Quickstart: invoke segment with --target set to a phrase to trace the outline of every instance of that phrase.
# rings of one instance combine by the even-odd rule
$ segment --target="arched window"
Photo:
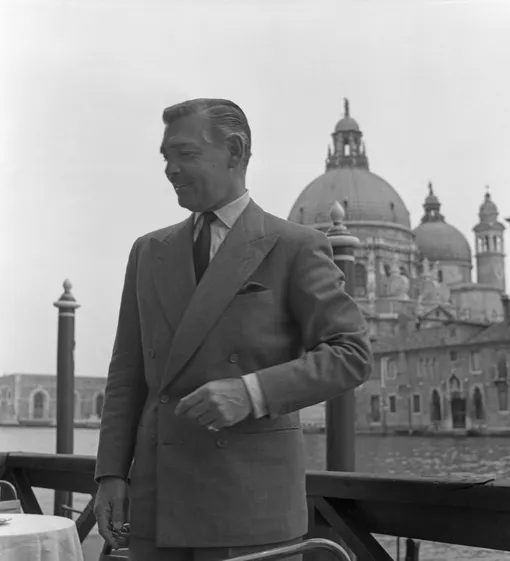
[[[33,419],[43,419],[45,415],[46,395],[44,391],[38,391],[33,394],[32,400],[33,406],[32,412],[33,411],[32,415]]]
[[[484,419],[485,417],[482,393],[478,387],[475,387],[473,394],[473,407],[474,419],[480,421]]]
[[[498,395],[498,405],[499,411],[508,411],[508,386],[506,382],[503,382],[497,385]]]
[[[460,390],[460,380],[454,375],[452,375],[449,380],[449,386],[450,392],[459,392]]]
[[[433,389],[431,397],[431,422],[435,423],[439,423],[442,419],[441,406],[441,402],[440,398],[439,393],[436,389]]]
[[[360,263],[356,263],[354,268],[355,286],[355,290],[354,295],[357,297],[361,297],[366,296],[367,274],[364,265]]]
[[[498,380],[505,380],[506,382],[508,375],[508,370],[507,366],[506,355],[503,353],[501,353],[498,358],[497,369],[497,376]]]
[[[380,411],[380,399],[379,395],[372,395],[370,401],[370,417],[372,422],[380,422],[381,418]]]
[[[95,398],[95,412],[97,417],[101,419],[104,401],[104,395],[101,391],[101,393],[97,394]]]

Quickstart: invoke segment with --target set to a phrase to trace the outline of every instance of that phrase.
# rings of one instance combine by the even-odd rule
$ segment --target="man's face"
[[[209,121],[201,115],[190,115],[176,120],[166,127],[163,141],[162,150],[166,165],[165,172],[167,177],[174,187],[177,193],[179,205],[192,211],[202,212],[219,208],[231,200],[234,187],[230,175],[229,163],[231,154],[226,143],[216,137],[210,127]]]

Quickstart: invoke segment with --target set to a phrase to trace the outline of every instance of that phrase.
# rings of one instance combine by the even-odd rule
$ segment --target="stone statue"
[[[371,298],[375,300],[377,287],[376,274],[376,261],[375,252],[372,250],[370,250],[367,257],[367,264],[366,268],[367,276],[367,296],[370,301]]]
[[[423,269],[422,270],[422,276],[427,279],[430,278],[430,264],[428,258],[424,258],[422,264]]]
[[[401,273],[400,267],[399,256],[395,253],[392,260],[390,271],[390,280],[389,285],[390,295],[396,298],[403,299],[409,299],[409,294],[410,282],[408,278]]]

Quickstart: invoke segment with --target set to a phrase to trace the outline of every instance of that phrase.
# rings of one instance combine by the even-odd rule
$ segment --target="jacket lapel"
[[[160,302],[166,318],[171,328],[176,330],[196,288],[192,251],[193,237],[193,214],[187,220],[175,226],[164,239],[151,238],[151,254],[152,276]]]
[[[183,315],[172,342],[160,390],[170,384],[182,370],[201,344],[243,284],[255,271],[277,241],[278,234],[266,236],[264,228],[264,212],[252,200],[231,230],[204,274],[201,281],[194,292]]]

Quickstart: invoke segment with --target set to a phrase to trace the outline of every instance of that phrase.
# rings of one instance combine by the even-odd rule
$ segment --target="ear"
[[[226,141],[226,144],[229,152],[228,163],[228,168],[234,168],[238,166],[242,161],[244,157],[244,145],[239,135],[235,134],[231,134]]]

